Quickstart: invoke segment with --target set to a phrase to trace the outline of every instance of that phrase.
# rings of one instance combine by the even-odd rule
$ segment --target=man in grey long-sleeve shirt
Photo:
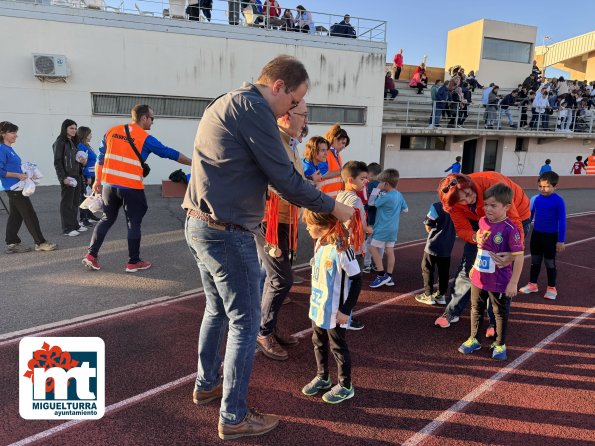
[[[276,119],[301,102],[308,89],[308,75],[302,63],[290,56],[279,56],[265,66],[255,84],[245,84],[240,88],[218,98],[206,110],[200,122],[195,141],[191,178],[183,205],[188,211],[186,222],[186,240],[198,264],[206,297],[206,307],[201,326],[198,344],[198,369],[193,399],[196,404],[204,404],[222,397],[218,430],[220,439],[229,439],[263,434],[277,427],[278,417],[261,413],[247,407],[247,394],[260,320],[259,262],[257,257],[254,234],[264,216],[265,196],[269,182],[286,201],[320,212],[331,212],[341,220],[348,220],[354,209],[335,201],[321,193],[304,180],[291,163],[280,139]],[[229,327],[222,378],[219,373],[221,344],[226,326]]]

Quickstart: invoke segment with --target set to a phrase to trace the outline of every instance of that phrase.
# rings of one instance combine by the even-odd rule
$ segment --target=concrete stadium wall
[[[254,81],[267,61],[280,54],[292,54],[304,62],[311,77],[311,89],[306,99],[309,103],[323,105],[363,106],[367,108],[365,125],[345,126],[351,137],[351,144],[345,157],[370,162],[379,160],[383,110],[382,87],[387,44],[348,39],[331,39],[305,34],[135,16],[95,11],[1,2],[0,9],[0,40],[12,43],[3,47],[0,119],[12,121],[20,127],[16,150],[24,161],[36,162],[45,174],[44,184],[56,184],[51,146],[59,132],[62,121],[68,117],[93,130],[92,147],[97,147],[104,132],[111,126],[126,122],[128,118],[92,115],[91,92],[214,98],[239,86],[244,81]],[[167,145],[191,156],[198,119],[157,118],[150,133]],[[33,76],[32,53],[62,54],[68,57],[72,75],[64,82],[41,82]],[[180,165],[151,156],[152,171],[147,184],[158,184]],[[329,125],[311,125],[310,135],[325,133]]]
[[[498,144],[496,163],[496,170],[508,176],[535,178],[547,158],[551,159],[552,169],[562,176],[571,177],[570,171],[577,155],[585,157],[590,154],[595,143],[591,140],[553,138],[543,139],[532,137],[527,138],[524,143],[527,151],[515,152],[516,136],[501,137],[495,136],[482,136],[477,138],[474,171],[484,171],[484,161],[487,141],[496,140]],[[402,136],[398,133],[384,133],[382,141],[382,154],[381,163],[385,168],[389,167],[398,169],[402,178],[414,179],[429,178],[440,178],[444,176],[444,170],[452,164],[457,156],[463,156],[464,142],[456,141],[454,136],[446,136],[446,145],[445,150],[422,150],[400,149]],[[426,136],[421,131],[420,136]]]

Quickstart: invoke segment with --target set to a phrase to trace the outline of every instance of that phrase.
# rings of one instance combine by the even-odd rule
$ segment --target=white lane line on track
[[[504,376],[558,337],[572,328],[595,311],[595,306],[591,309],[551,334],[504,369],[494,375],[487,381],[450,408],[407,441],[411,440],[418,435],[425,435],[416,443],[406,444],[412,446],[417,444],[429,435],[457,412],[452,412],[447,418],[446,414],[455,407],[461,410],[473,400],[466,401],[470,394],[477,397],[492,387],[496,382],[485,385],[496,377],[500,380]],[[197,375],[193,373],[129,398],[106,407],[105,413],[106,415],[117,410],[122,409],[164,392],[193,381]],[[70,421],[33,435],[7,446],[25,446],[42,439],[67,430],[89,420],[72,420]],[[396,302],[415,295],[424,289],[418,289],[358,310],[353,315],[360,315],[374,310],[382,306]],[[424,434],[425,429],[437,422],[442,416],[446,417],[436,425],[430,433]],[[595,240],[595,236],[587,239],[571,242],[565,246],[570,246],[588,241]],[[293,336],[302,337],[311,332],[311,328],[293,334]],[[477,394],[476,390],[486,385],[484,390]],[[526,259],[531,255],[525,255]]]
[[[422,429],[405,441],[401,446],[416,446],[425,440],[439,429],[454,416],[463,412],[468,405],[472,403],[489,390],[496,384],[508,375],[512,373],[525,362],[543,349],[549,344],[579,324],[584,320],[595,313],[595,307],[592,307],[551,334],[501,370],[493,375],[454,404],[443,412],[436,418]]]
[[[105,416],[111,413],[147,399],[164,392],[186,384],[196,378],[196,373],[181,378],[132,397],[113,404],[105,408]],[[54,427],[8,445],[9,446],[23,446],[28,445],[74,427],[89,420],[71,420],[67,422]]]
[[[49,334],[63,328],[77,328],[91,324],[96,322],[103,321],[149,309],[154,306],[180,302],[201,296],[203,293],[203,288],[199,288],[181,293],[176,296],[165,296],[100,312],[29,328],[0,335],[0,347],[18,342],[22,337],[35,335],[39,336]],[[418,239],[397,244],[395,250],[403,249],[424,244],[427,239]],[[567,218],[572,218],[595,214],[595,211],[588,211],[578,213],[568,214]],[[293,267],[294,271],[301,271],[310,267],[309,263],[304,263]]]

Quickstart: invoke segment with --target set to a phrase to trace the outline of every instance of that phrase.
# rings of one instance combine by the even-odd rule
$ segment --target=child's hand
[[[515,283],[511,281],[512,282],[509,282],[506,288],[505,293],[506,296],[511,298],[517,295],[518,289],[518,283]]]
[[[365,230],[365,232],[368,236],[369,235],[373,234],[373,227],[371,226],[367,226]]]
[[[337,324],[338,325],[346,324],[348,322],[349,318],[350,317],[346,315],[339,311],[338,310],[336,318]]]
[[[311,176],[313,182],[318,183],[321,181],[322,177],[322,176],[320,173],[320,171],[315,171]]]
[[[565,244],[563,242],[560,242],[556,243],[556,252],[559,253],[563,252],[565,248]]]

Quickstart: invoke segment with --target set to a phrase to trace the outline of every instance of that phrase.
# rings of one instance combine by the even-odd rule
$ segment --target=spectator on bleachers
[[[536,60],[533,61],[532,74],[538,76],[542,74],[541,70],[538,68]]]
[[[438,91],[441,86],[442,82],[440,79],[436,79],[435,84],[432,85],[431,90],[431,96],[432,102],[435,102],[436,100],[436,95]]]
[[[240,10],[244,9],[240,4],[240,0],[228,0],[228,23],[231,25],[238,25],[240,20]]]
[[[527,105],[531,103],[528,99],[528,93],[526,87],[520,86],[519,93],[517,99],[518,103],[520,106],[521,113],[520,118],[519,125],[518,129],[527,127]]]
[[[344,37],[351,38],[356,38],[356,31],[354,27],[349,23],[350,19],[350,15],[345,15],[342,21],[331,26],[330,31],[330,36]]]
[[[538,87],[538,78],[536,74],[532,73],[523,81],[522,86],[526,87],[527,91],[532,90],[532,91],[536,91]]]
[[[389,94],[390,94],[392,100],[394,100],[398,94],[399,93],[395,86],[394,80],[392,79],[391,72],[387,70],[385,77],[385,87],[384,98],[387,99]]]
[[[275,0],[266,0],[264,4],[263,10],[263,14],[265,17],[266,24],[269,26],[281,26],[284,24],[284,20],[281,17],[281,9],[279,3]]]
[[[568,104],[566,98],[567,94],[559,101],[559,115],[558,113],[559,118],[558,122],[557,129],[563,132],[569,132],[570,130],[569,128],[571,121],[569,118],[571,111],[568,107]]]
[[[493,129],[495,123],[497,125],[498,115],[498,105],[500,98],[498,95],[499,87],[498,85],[494,85],[489,94],[488,99],[488,103],[486,107],[487,116],[486,117],[486,122],[485,129]]]
[[[449,115],[449,104],[452,98],[452,93],[455,88],[454,82],[445,82],[438,90],[436,94],[436,101],[433,108],[433,118],[432,122],[428,128],[433,128],[440,127],[440,121],[442,114],[446,111]]]
[[[549,113],[550,108],[547,89],[544,86],[536,95],[532,105],[534,111],[530,125],[531,129],[546,130],[544,131],[548,131],[549,117],[548,111]]]
[[[513,119],[512,114],[510,107],[517,104],[518,90],[514,90],[504,97],[500,103],[500,107],[498,119],[498,129],[502,128],[501,127],[501,123],[502,115],[506,115],[508,119],[510,128],[516,128],[516,126]]]
[[[393,63],[394,80],[398,80],[400,76],[403,64],[403,54],[402,56],[403,51],[401,48],[398,53],[394,56]]]
[[[310,12],[306,10],[304,6],[298,5],[296,8],[297,12],[296,21],[296,30],[300,32],[314,34],[315,32],[315,28],[312,16]]]
[[[449,128],[455,127],[462,127],[468,115],[467,110],[467,101],[464,97],[462,87],[456,87],[452,95],[451,112],[451,118],[448,125]]]
[[[294,18],[290,9],[285,9],[285,10],[282,17],[283,23],[280,28],[285,31],[295,31],[295,22]]]
[[[427,86],[427,78],[425,75],[425,70],[422,69],[422,70],[415,72],[409,84],[410,88],[417,88],[417,94],[423,94],[423,90],[428,87]]]
[[[191,4],[189,3],[186,9],[186,13],[191,21],[200,21],[200,13],[202,13],[209,23],[211,19],[212,4],[212,0],[196,0]]]
[[[471,70],[467,76],[466,81],[468,82],[472,92],[477,88],[483,89],[484,88],[477,80],[475,76],[475,74],[473,70]]]
[[[423,70],[425,71],[426,65],[425,67],[425,63],[422,62],[420,65],[415,68],[413,75],[414,75]]]
[[[484,89],[482,93],[482,97],[481,101],[482,105],[485,109],[483,119],[484,119],[484,123],[487,124],[488,106],[488,104],[489,96],[495,84],[490,82],[489,87],[488,87]]]

